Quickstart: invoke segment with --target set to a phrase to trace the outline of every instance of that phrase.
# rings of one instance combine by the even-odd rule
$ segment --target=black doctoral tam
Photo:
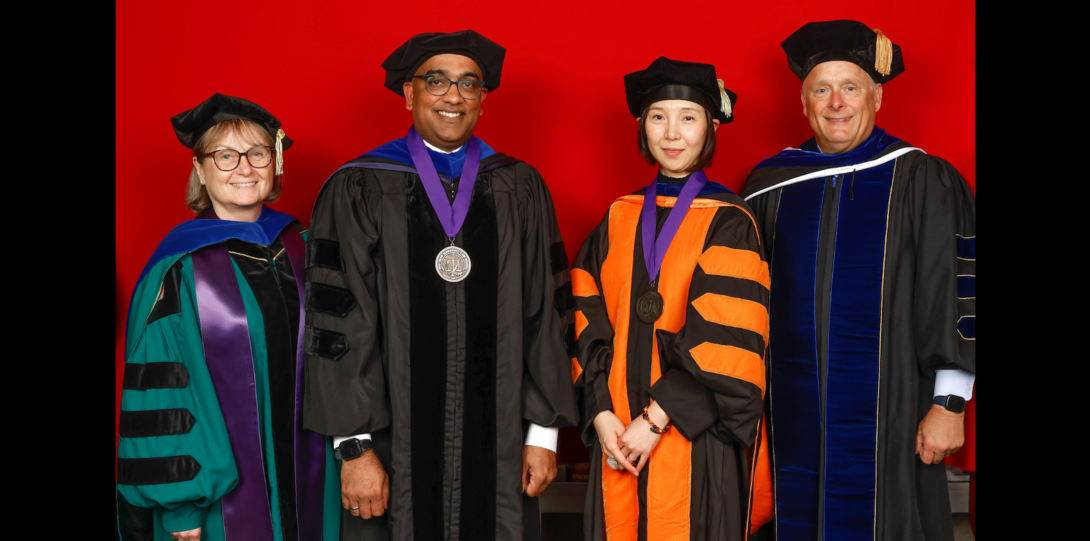
[[[715,118],[723,124],[733,121],[733,109],[738,95],[723,86],[723,81],[716,77],[715,67],[710,64],[673,60],[662,56],[652,62],[646,69],[625,75],[624,80],[627,104],[633,117],[640,117],[644,108],[657,101],[678,99],[698,103],[713,113]]]
[[[786,53],[790,70],[804,81],[811,70],[820,63],[832,61],[846,61],[856,64],[866,71],[876,83],[884,84],[894,78],[905,70],[901,49],[878,29],[873,30],[861,22],[849,20],[837,20],[807,23],[782,42],[781,46]]]
[[[444,54],[456,54],[472,58],[483,71],[482,76],[485,88],[492,92],[498,90],[506,49],[473,30],[465,30],[451,33],[424,33],[415,35],[390,54],[381,65],[386,71],[385,87],[403,97],[403,84],[410,81],[418,68],[433,56]]]
[[[262,106],[248,100],[217,93],[195,107],[172,117],[171,122],[179,140],[186,147],[192,149],[206,132],[219,123],[234,119],[244,119],[252,121],[263,127],[275,139],[282,123]],[[282,149],[286,150],[293,144],[290,138],[282,136]]]

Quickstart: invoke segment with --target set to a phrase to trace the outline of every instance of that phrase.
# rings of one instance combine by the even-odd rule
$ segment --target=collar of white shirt
[[[431,144],[426,140],[422,139],[425,145],[430,149],[434,151],[446,154],[451,154],[459,150],[463,147],[461,146],[451,151],[447,151],[436,147]]]

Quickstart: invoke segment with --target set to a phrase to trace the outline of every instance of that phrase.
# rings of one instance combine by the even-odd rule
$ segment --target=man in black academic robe
[[[505,49],[471,30],[448,34],[421,34],[410,39],[386,59],[387,87],[405,98],[414,120],[408,136],[387,143],[342,166],[324,184],[315,205],[308,245],[305,428],[334,437],[342,465],[345,539],[448,540],[534,539],[540,536],[536,498],[556,474],[556,429],[579,422],[570,374],[571,298],[568,264],[549,191],[535,168],[494,150],[472,134],[483,100],[498,87]],[[450,230],[445,216],[462,208],[464,222]]]
[[[975,371],[975,198],[958,172],[947,162],[895,138],[873,124],[882,99],[882,86],[905,69],[900,48],[879,32],[853,20],[808,23],[783,42],[791,70],[803,81],[802,103],[816,137],[761,162],[748,177],[743,194],[760,224],[770,266],[770,423],[776,503],[774,530],[779,540],[852,539],[953,540],[952,520],[943,460],[964,442],[963,407],[971,395]]]

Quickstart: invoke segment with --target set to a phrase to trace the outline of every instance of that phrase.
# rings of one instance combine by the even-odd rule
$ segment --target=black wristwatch
[[[934,396],[934,403],[937,404],[954,413],[962,413],[965,408],[966,401],[963,397],[955,395]]]
[[[364,452],[372,449],[372,439],[367,439],[352,438],[343,441],[335,450],[335,458],[345,461],[352,460],[361,456]]]

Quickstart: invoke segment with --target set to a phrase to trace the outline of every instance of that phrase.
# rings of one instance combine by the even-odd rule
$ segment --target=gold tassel
[[[891,70],[893,52],[892,41],[879,29],[875,28],[874,30],[877,34],[875,58],[875,68],[877,72],[884,76],[888,76]]]
[[[725,90],[724,83],[722,79],[717,79],[718,84],[720,91],[722,104],[720,109],[725,115],[729,119],[732,115],[732,106],[728,95]]]
[[[283,174],[283,155],[282,140],[286,134],[282,129],[278,129],[276,136],[275,151],[276,149],[276,174],[279,175]]]

